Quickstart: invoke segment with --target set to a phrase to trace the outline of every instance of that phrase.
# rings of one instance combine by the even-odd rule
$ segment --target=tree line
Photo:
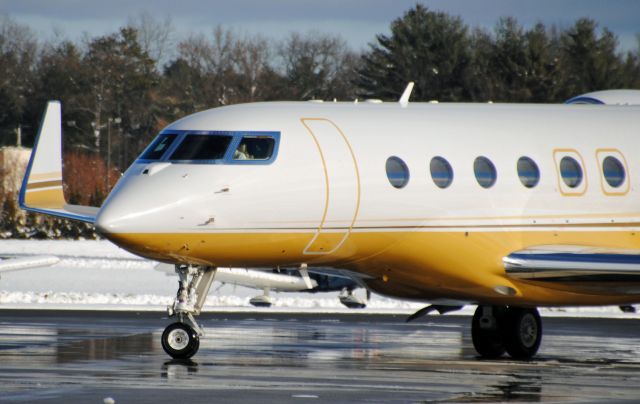
[[[55,99],[62,101],[66,172],[74,172],[73,179],[66,175],[67,195],[74,203],[100,203],[119,176],[163,126],[183,116],[204,109],[244,102],[279,100],[349,100],[368,98],[396,101],[409,80],[416,82],[412,101],[559,102],[585,92],[613,88],[640,88],[639,50],[621,51],[615,34],[592,19],[580,19],[565,29],[540,23],[526,29],[511,17],[500,18],[492,30],[467,26],[459,17],[417,5],[392,22],[389,34],[378,34],[365,50],[353,50],[340,35],[316,33],[293,33],[279,40],[259,35],[242,34],[224,27],[214,27],[210,33],[196,33],[176,41],[170,20],[158,20],[147,14],[137,16],[115,32],[74,41],[55,36],[45,41],[38,40],[33,30],[6,16],[0,18],[0,145],[16,145],[19,132],[22,145],[32,146],[46,100]],[[86,181],[81,186],[76,179],[81,177]]]
[[[562,30],[539,23],[529,29],[524,29],[513,17],[500,18],[491,32],[480,28],[469,29],[460,18],[443,13],[432,12],[421,6],[417,6],[391,24],[391,35],[377,35],[376,41],[362,57],[357,84],[359,94],[393,99],[404,87],[408,78],[416,81],[414,98],[422,100],[494,102],[513,102],[556,103],[589,91],[618,88],[640,88],[640,65],[639,60],[640,34],[638,38],[638,50],[623,52],[619,50],[617,37],[607,28],[600,29],[595,21],[585,18],[577,20],[571,27]]]

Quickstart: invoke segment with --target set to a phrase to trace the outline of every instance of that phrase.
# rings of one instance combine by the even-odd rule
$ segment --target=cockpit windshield
[[[169,160],[218,160],[224,157],[233,137],[230,136],[212,135],[192,134],[187,134],[175,151],[170,156]]]
[[[176,138],[178,134],[160,134],[152,143],[143,153],[140,158],[146,160],[156,160],[160,159],[163,155],[169,148]]]
[[[261,165],[270,164],[274,161],[277,155],[280,137],[280,132],[264,131],[202,131],[194,132],[183,130],[160,133],[147,148],[138,159],[145,163],[156,161],[168,161],[179,164],[221,164],[246,165],[257,164]]]

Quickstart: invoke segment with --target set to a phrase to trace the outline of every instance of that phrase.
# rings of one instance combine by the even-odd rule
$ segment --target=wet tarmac
[[[0,311],[0,402],[75,402],[102,403],[178,402],[182,403],[215,402],[269,403],[290,402],[494,402],[498,401],[585,402],[640,401],[640,323],[636,320],[610,319],[544,318],[545,333],[540,353],[534,361],[478,360],[470,340],[469,317],[448,315],[405,324],[404,318],[389,316],[245,313],[241,314],[207,314],[199,317],[207,332],[199,352],[192,361],[172,361],[162,350],[159,339],[167,320],[159,313]]]

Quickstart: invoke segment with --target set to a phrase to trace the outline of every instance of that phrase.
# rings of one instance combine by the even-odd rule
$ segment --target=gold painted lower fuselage
[[[186,234],[105,234],[110,240],[136,254],[160,261],[219,266],[274,267],[294,267],[304,263],[310,266],[326,266],[355,271],[364,275],[366,284],[376,292],[394,297],[427,301],[443,298],[488,304],[510,304],[524,306],[545,306],[627,304],[640,302],[639,295],[622,294],[612,288],[611,293],[595,292],[583,286],[563,283],[522,281],[510,278],[505,273],[502,258],[512,252],[531,245],[572,245],[593,246],[620,249],[639,249],[640,237],[635,232],[622,230],[617,226],[615,231],[603,229],[595,231],[569,230],[512,231],[501,229],[490,231],[424,231],[417,229],[398,231],[353,231],[337,252],[327,255],[309,255],[302,253],[314,234],[297,232],[253,233],[246,232]],[[510,288],[515,292],[508,295],[497,292],[496,287]]]

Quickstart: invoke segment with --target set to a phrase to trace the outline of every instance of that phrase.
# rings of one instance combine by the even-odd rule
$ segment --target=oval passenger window
[[[475,159],[474,164],[474,172],[476,179],[480,186],[484,188],[489,188],[495,184],[497,177],[496,169],[492,162],[487,158],[483,156],[480,156]]]
[[[453,171],[451,166],[447,160],[439,156],[437,156],[431,159],[430,166],[430,171],[432,179],[436,186],[443,189],[451,185],[453,178]]]
[[[387,159],[386,164],[386,171],[388,179],[392,186],[399,189],[405,187],[409,180],[409,171],[407,166],[404,161],[397,157],[393,156]]]
[[[580,165],[573,157],[566,156],[561,159],[560,164],[560,170],[561,176],[564,182],[568,187],[573,188],[578,187],[581,183],[583,178],[583,174],[582,169]]]
[[[616,158],[612,156],[608,156],[603,160],[602,167],[605,179],[610,186],[614,188],[618,188],[624,183],[626,176],[624,167],[622,163]]]
[[[527,188],[531,188],[535,187],[538,183],[540,179],[540,172],[538,167],[536,163],[529,157],[524,156],[520,157],[517,163],[517,170],[519,178],[522,184]]]

